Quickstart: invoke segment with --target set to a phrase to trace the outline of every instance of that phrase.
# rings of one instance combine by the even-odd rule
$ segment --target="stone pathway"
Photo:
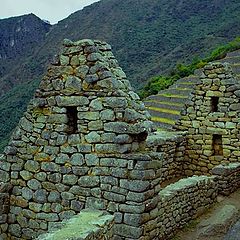
[[[220,208],[215,209],[215,210],[209,218],[200,222],[197,226],[196,239],[199,240],[204,240],[210,238],[217,239],[221,239],[222,236],[225,235],[229,228],[235,223],[238,218],[238,208],[233,205],[225,205]]]
[[[228,232],[225,236],[223,240],[240,240],[240,218],[239,220]]]
[[[199,230],[198,226],[202,223],[207,221],[213,217],[214,213],[219,212],[225,207],[223,206],[230,205],[235,206],[238,211],[238,218],[236,219],[239,219],[228,231],[226,230],[221,233],[223,234],[209,235],[202,238],[200,239],[203,240],[240,240],[240,189],[234,193],[227,197],[219,196],[218,199],[218,203],[217,203],[210,209],[201,216],[198,218],[192,221],[183,229],[178,232],[172,239],[173,240],[197,240],[197,236],[199,232]],[[235,222],[237,221],[232,221]]]

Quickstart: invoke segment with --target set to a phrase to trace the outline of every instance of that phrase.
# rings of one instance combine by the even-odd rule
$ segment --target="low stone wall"
[[[219,165],[212,169],[213,174],[217,176],[218,185],[219,193],[223,195],[229,195],[237,189],[240,185],[240,163],[230,163],[232,164],[224,165]]]
[[[151,151],[155,152],[162,153],[162,167],[161,169],[162,171],[160,184],[165,182],[166,181],[183,176],[184,158],[186,141],[185,137],[186,133],[184,132],[168,132],[163,131],[155,133],[148,137],[147,142],[147,148]]]
[[[200,213],[206,209],[215,202],[217,195],[217,184],[214,180],[214,177],[200,176],[195,176],[190,178],[182,179],[175,183],[168,186],[159,193],[160,199],[158,206],[158,216],[154,224],[152,224],[151,228],[159,232],[158,239],[170,239],[173,235],[177,229],[182,228],[189,220],[193,219]]]
[[[95,210],[85,209],[81,213],[69,220],[65,222],[61,223],[61,228],[53,231],[38,237],[37,240],[64,240],[68,239],[75,240],[108,240],[113,238],[113,233],[112,229],[114,220],[114,216],[107,214],[107,215],[100,211]]]

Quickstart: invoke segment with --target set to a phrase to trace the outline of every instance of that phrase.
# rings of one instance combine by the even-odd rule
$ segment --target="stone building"
[[[204,208],[208,208],[216,199],[218,192],[229,194],[239,186],[240,178],[240,163],[227,166],[220,165],[223,161],[238,162],[238,86],[227,66],[216,64],[205,68],[201,83],[196,89],[178,126],[181,131],[175,132],[155,132],[149,115],[137,94],[133,92],[129,82],[112,53],[109,44],[100,41],[84,40],[76,42],[65,40],[61,54],[54,59],[27,110],[14,131],[4,154],[0,159],[0,240],[37,239],[46,240],[69,238],[75,240],[79,239],[98,240],[108,239],[121,240],[134,240],[169,239],[177,229],[182,227],[191,219],[195,218]],[[83,223],[83,216],[92,222],[87,224],[86,232],[78,234],[79,229],[78,225]],[[202,174],[210,174],[213,166],[214,176],[195,176],[183,179],[185,175]],[[54,233],[52,229],[65,227],[67,231]],[[66,224],[67,219],[73,219],[70,223]],[[74,237],[66,235],[74,232]],[[46,236],[41,234],[51,232]]]
[[[182,114],[181,120],[177,124],[177,128],[181,130],[187,131],[187,142],[186,146],[184,167],[186,175],[200,174],[210,174],[213,167],[222,163],[239,162],[240,160],[240,153],[239,149],[240,145],[240,123],[239,119],[240,113],[240,86],[239,81],[233,73],[229,64],[213,63],[206,66],[203,70],[199,83],[195,88]]]

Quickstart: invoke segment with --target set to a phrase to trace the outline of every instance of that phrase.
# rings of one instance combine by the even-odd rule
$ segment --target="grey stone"
[[[43,203],[47,202],[47,191],[43,189],[40,189],[36,191],[33,195],[33,200],[38,203]]]
[[[58,214],[54,213],[37,213],[36,218],[42,220],[47,221],[54,222],[59,220]]]
[[[103,58],[101,54],[99,53],[92,53],[88,55],[87,60],[91,62],[95,62],[96,61],[104,59]]]
[[[79,212],[83,209],[84,205],[84,204],[79,201],[73,200],[71,202],[71,209],[77,212]]]
[[[115,119],[115,114],[113,110],[107,109],[102,111],[101,110],[100,116],[101,120],[112,121],[116,120]]]
[[[78,144],[77,147],[78,151],[82,153],[91,153],[92,151],[92,145],[88,144]]]
[[[71,106],[84,106],[89,104],[89,101],[87,97],[81,96],[57,96],[56,99],[58,106],[64,106],[62,107]]]
[[[48,180],[53,183],[57,183],[61,182],[62,176],[60,173],[51,173],[53,174],[49,174],[47,177]]]
[[[68,155],[66,154],[60,153],[57,157],[55,161],[57,164],[64,164],[70,161],[70,159]]]
[[[203,237],[218,236],[220,235],[218,234],[226,233],[230,225],[231,226],[236,221],[238,216],[238,212],[237,208],[233,205],[225,205],[217,212],[215,211],[212,216],[208,219],[202,222],[198,225],[198,228],[197,239],[202,239]]]
[[[127,134],[123,134],[121,135],[117,135],[119,136],[115,137],[114,143],[120,144],[129,143],[130,143],[134,140]]]
[[[20,120],[20,123],[19,123],[23,130],[27,131],[28,132],[32,132],[33,128],[33,126],[32,122],[31,122],[24,117]]]
[[[84,187],[94,187],[99,185],[100,181],[98,176],[84,176],[80,177],[80,178],[78,182],[79,186]]]
[[[138,192],[143,192],[149,189],[150,187],[150,183],[148,181],[134,180],[129,180],[121,179],[120,182],[120,187],[127,189],[131,191]]]
[[[80,79],[76,77],[68,77],[66,80],[65,86],[70,93],[79,92],[82,90],[82,84]]]
[[[91,131],[98,130],[102,130],[103,128],[103,122],[100,120],[96,120],[98,121],[90,121],[88,124],[88,129]]]
[[[116,224],[114,227],[114,232],[118,235],[122,237],[138,239],[142,236],[143,230],[143,229],[139,227],[135,227],[124,224]]]
[[[32,179],[33,175],[34,174],[27,171],[24,170],[20,172],[20,176],[25,180],[29,180]]]
[[[58,166],[56,163],[52,162],[44,162],[41,164],[41,168],[43,171],[50,172],[59,172],[60,170],[59,164]]]
[[[78,114],[78,118],[81,119],[89,120],[94,121],[100,119],[100,116],[99,112],[79,112]]]
[[[85,157],[87,166],[98,166],[99,164],[99,158],[94,154],[86,154]]]
[[[110,132],[124,134],[129,132],[130,125],[124,122],[108,122],[110,123],[105,123],[104,126],[104,130],[108,132]]]
[[[98,75],[96,74],[89,75],[91,74],[87,75],[86,74],[85,80],[87,83],[92,84],[98,81],[99,79]]]
[[[41,188],[41,184],[38,180],[34,179],[32,179],[28,181],[27,184],[30,189],[35,190],[36,190]]]
[[[6,146],[4,149],[4,153],[8,155],[16,155],[17,151],[17,148],[12,146]]]
[[[72,218],[75,214],[75,212],[71,210],[67,211],[65,211],[60,213],[59,216],[60,220],[63,220]]]
[[[63,182],[62,180],[63,184],[69,185],[73,185],[77,183],[78,179],[78,177],[74,175],[64,175],[63,178]]]
[[[49,193],[48,200],[50,202],[56,203],[61,201],[60,193],[56,191],[53,191]]]
[[[21,237],[21,228],[19,224],[11,224],[10,223],[9,228],[8,230],[10,234],[17,237]]]
[[[29,160],[25,163],[24,167],[27,171],[36,173],[37,172],[38,172],[40,168],[40,164],[38,162],[30,160]]]
[[[84,79],[86,76],[89,70],[89,67],[85,65],[81,66],[76,69],[76,76],[82,78],[80,79]],[[81,58],[80,61],[85,61],[85,58]]]
[[[69,57],[68,56],[60,55],[60,61],[61,65],[65,66],[69,64]]]
[[[99,134],[96,132],[91,132],[85,136],[86,141],[89,143],[95,143],[100,142],[101,138]]]
[[[81,166],[84,164],[84,156],[80,153],[76,153],[72,155],[70,161],[72,165]]]
[[[104,104],[106,107],[117,108],[123,108],[127,107],[127,102],[126,98],[120,97],[108,97],[104,98]]]
[[[44,172],[38,172],[40,173],[36,173],[34,176],[37,180],[41,181],[45,181],[47,177],[47,174]]]
[[[86,204],[86,208],[95,209],[103,210],[106,209],[107,205],[107,201],[106,200],[92,197],[87,197]]]
[[[96,99],[92,100],[89,106],[90,106],[90,109],[91,107],[93,111],[101,111],[103,109],[103,105],[101,101],[99,99]]]
[[[124,195],[118,194],[117,193],[105,192],[103,196],[105,199],[116,202],[125,202],[126,199]]]
[[[22,197],[26,199],[27,200],[28,200],[32,199],[33,195],[33,191],[30,189],[26,187],[25,187],[23,188],[22,189]]]

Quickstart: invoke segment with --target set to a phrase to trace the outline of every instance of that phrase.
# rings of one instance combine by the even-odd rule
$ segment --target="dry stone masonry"
[[[239,133],[238,112],[239,102],[238,94],[240,88],[226,65],[215,64],[205,67],[201,84],[197,86],[191,100],[178,126],[181,132],[154,132],[154,127],[149,115],[137,94],[133,92],[129,82],[112,53],[110,45],[102,41],[84,40],[73,42],[65,39],[61,54],[54,59],[27,110],[14,131],[9,143],[0,159],[0,240],[39,239],[43,240],[54,239],[97,239],[134,240],[168,239],[182,226],[212,204],[215,200],[219,190],[229,195],[232,186],[236,189],[239,182],[239,164],[219,165],[230,162],[239,162]],[[210,174],[215,173],[214,177],[192,175]],[[177,181],[187,175],[192,177]]]
[[[188,132],[187,139],[185,163],[185,175],[202,174],[209,174],[214,167],[222,163],[239,162],[240,158],[240,144],[239,140],[240,134],[240,124],[239,120],[240,102],[240,85],[238,79],[233,74],[231,69],[228,64],[212,63],[204,68],[201,77],[201,82],[196,87],[186,108],[183,112],[183,116],[179,122],[177,128]]]

